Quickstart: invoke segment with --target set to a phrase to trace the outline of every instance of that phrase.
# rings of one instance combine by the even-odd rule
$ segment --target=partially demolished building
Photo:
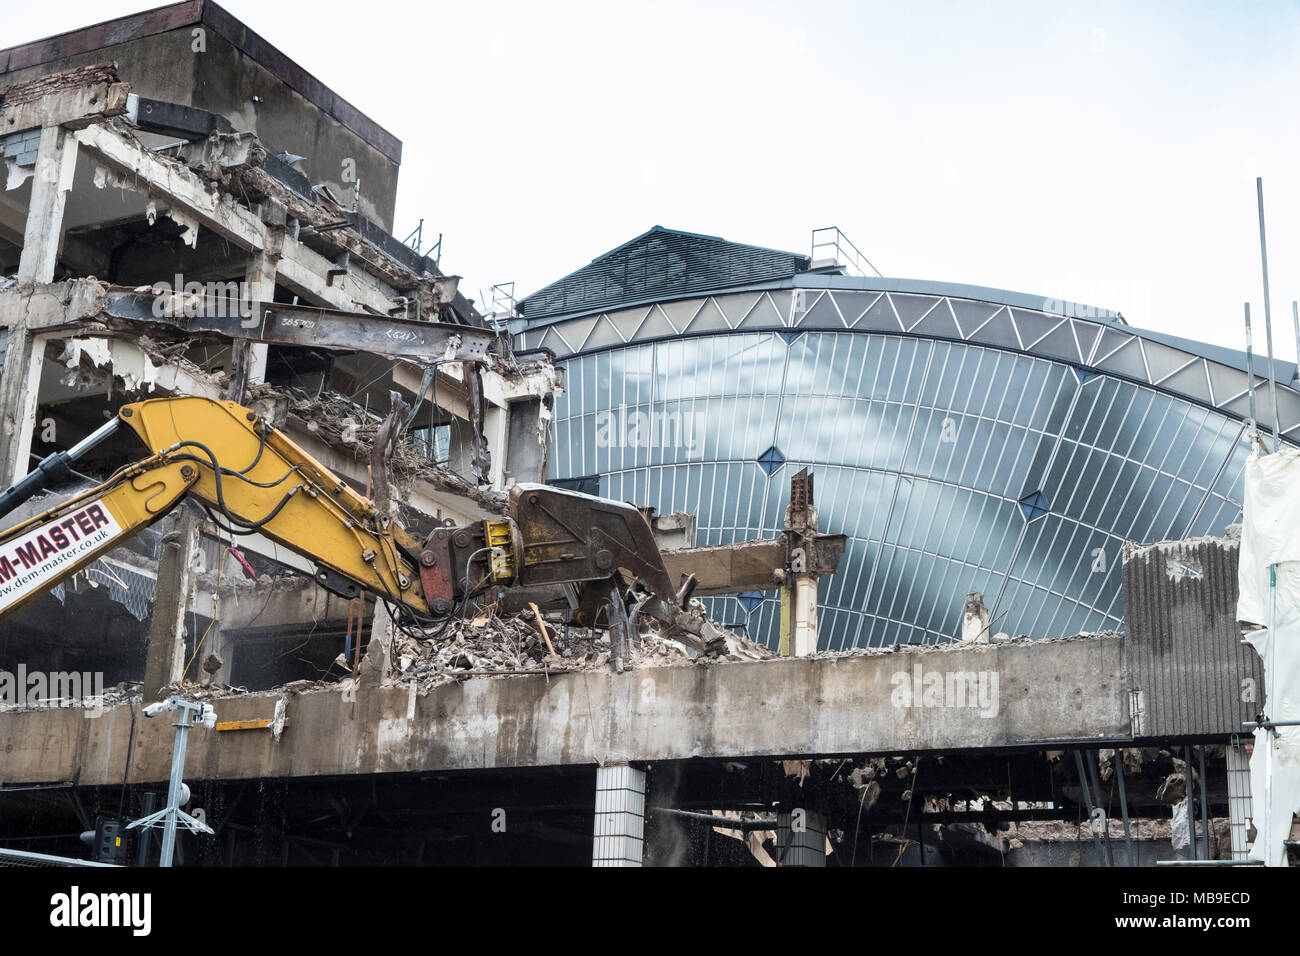
[[[435,262],[390,237],[400,143],[245,33],[234,47],[230,17],[217,7],[183,3],[121,24],[110,55],[97,47],[76,53],[83,35],[6,51],[3,129],[7,179],[0,214],[0,345],[3,349],[4,442],[0,460],[5,485],[29,472],[33,462],[83,439],[128,400],[171,394],[198,395],[246,403],[359,490],[394,477],[389,495],[412,522],[458,524],[502,510],[506,486],[545,479],[547,419],[561,381],[545,356],[519,356],[498,349],[496,335]],[[112,683],[134,672],[155,590],[158,533],[136,542],[133,553],[109,558],[19,615],[9,647],[80,632],[75,622],[90,612],[108,624],[107,656],[80,660],[82,670],[103,670]],[[260,627],[303,620],[315,624],[315,643],[341,636],[347,613],[318,606],[320,597],[285,593],[257,614]],[[228,635],[241,601],[232,595],[206,646],[223,660],[217,679],[240,676]],[[375,435],[396,401],[409,411],[410,439],[374,459]],[[252,535],[239,545],[253,575],[263,560],[311,571],[301,560]],[[103,445],[79,470],[102,476],[139,453],[125,441]],[[217,542],[204,537],[194,573],[228,579]],[[159,56],[193,65],[194,78],[155,68]],[[213,608],[193,607],[201,633],[215,617]],[[286,668],[272,682],[314,674]],[[231,87],[231,74],[264,94]],[[290,146],[314,157],[285,161]],[[163,684],[182,676],[168,664]]]
[[[468,602],[434,634],[405,626],[383,601],[320,588],[314,562],[256,532],[235,535],[213,515],[188,504],[0,620],[0,728],[0,854],[84,855],[77,833],[155,811],[172,767],[173,728],[143,708],[170,695],[211,705],[214,726],[192,732],[184,775],[213,833],[183,835],[176,862],[186,865],[662,864],[839,866],[1108,864],[1245,855],[1252,820],[1241,728],[1261,707],[1240,688],[1261,675],[1235,624],[1237,541],[1213,536],[1144,546],[1123,540],[1218,533],[1240,512],[1241,396],[1218,391],[1249,375],[1224,356],[1189,355],[1118,325],[1080,341],[1092,324],[1065,313],[1060,337],[1016,302],[963,301],[955,289],[904,289],[848,277],[843,266],[741,246],[682,260],[667,293],[645,270],[644,248],[542,290],[504,330],[463,294],[439,262],[392,236],[400,142],[214,3],[193,0],[0,52],[0,356],[0,487],[94,434],[127,403],[181,394],[236,402],[279,431],[383,516],[423,538],[507,514],[513,488],[550,482],[639,506],[662,554],[662,577],[700,633],[599,618],[579,627],[573,597]],[[913,507],[933,519],[969,481],[907,473],[886,461],[836,459],[804,417],[765,417],[795,385],[829,402],[819,368],[868,367],[862,352],[836,351],[851,326],[873,350],[870,368],[933,367],[947,385],[961,385],[966,351],[1003,373],[1039,354],[1047,406],[1018,402],[1007,417],[884,389],[872,421],[918,408],[1052,444],[1075,425],[1089,380],[1099,403],[1144,382],[1210,454],[1188,474],[1116,456],[1178,485],[1154,502],[1142,535],[1135,516],[1090,518],[1113,571],[1083,586],[1052,545],[1059,522],[1045,498],[994,493],[994,467],[980,493],[1036,535],[1013,559],[964,557],[904,519]],[[626,408],[657,407],[635,384],[667,381],[657,350],[696,350],[691,381],[718,389],[671,393],[679,414],[711,408],[699,442],[644,452],[624,434]],[[124,433],[96,445],[56,487],[0,520],[5,527],[95,483],[141,454]],[[990,615],[976,586],[999,567],[1018,595],[1016,629]],[[1061,483],[1072,458],[1028,452],[1008,465]],[[932,562],[911,606],[879,606],[877,590],[923,579],[912,551]],[[876,591],[860,584],[872,547],[901,556]],[[744,515],[712,477],[744,470]],[[643,245],[710,245],[712,238],[655,230]],[[115,863],[156,863],[157,843],[141,837]],[[857,467],[894,490],[851,485]],[[758,271],[718,283],[740,261]],[[722,497],[700,496],[704,472]],[[1292,425],[1295,392],[1281,388]]]

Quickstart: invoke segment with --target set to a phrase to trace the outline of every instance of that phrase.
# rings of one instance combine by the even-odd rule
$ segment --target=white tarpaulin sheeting
[[[1300,451],[1290,450],[1251,459],[1246,464],[1243,524],[1240,554],[1238,620],[1264,627],[1246,636],[1263,661],[1265,673],[1264,709],[1271,721],[1300,720]],[[1300,727],[1277,727],[1272,757],[1271,814],[1268,808],[1267,762],[1269,758],[1270,734],[1257,729],[1250,770],[1254,823],[1258,836],[1249,853],[1252,859],[1265,860],[1264,835],[1269,833],[1267,863],[1284,866],[1286,858],[1284,842],[1290,835],[1292,814],[1300,811]],[[1272,827],[1265,827],[1265,817],[1271,817]],[[1270,583],[1275,565],[1275,584]]]
[[[1240,555],[1238,620],[1266,626],[1270,599],[1269,564],[1289,562],[1278,568],[1277,612],[1279,624],[1300,619],[1300,450],[1288,450],[1279,453],[1251,458],[1246,464],[1244,510]]]

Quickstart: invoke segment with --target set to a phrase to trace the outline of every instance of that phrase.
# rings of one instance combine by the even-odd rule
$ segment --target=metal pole
[[[162,826],[164,831],[159,863],[160,868],[172,866],[176,825],[181,822],[194,833],[214,834],[211,827],[180,810],[184,786],[182,779],[186,754],[188,732],[195,724],[190,721],[191,713],[198,715],[205,726],[215,726],[216,714],[208,705],[185,701],[173,696],[165,702],[150,705],[144,709],[145,716],[152,716],[160,711],[180,710],[180,716],[174,725],[175,731],[167,804],[162,810],[147,814],[127,825],[127,829],[139,829],[146,833],[149,827]]]
[[[1252,434],[1257,436],[1258,430],[1254,382],[1255,374],[1253,355],[1253,348],[1250,306],[1247,301],[1244,305],[1246,338],[1247,372],[1247,384],[1249,400],[1249,412],[1251,423]],[[1252,450],[1255,445],[1252,441]]]
[[[68,452],[69,459],[76,460],[81,457],[114,434],[121,423],[120,418],[114,417],[81,441],[74,445]]]
[[[1108,865],[1102,842],[1095,825],[1093,800],[1089,790],[1087,774],[1080,751],[1077,749],[1073,751],[1080,785],[1089,817],[1089,826],[1093,836],[1097,851],[1099,865]]]
[[[1200,778],[1200,797],[1201,803],[1202,825],[1205,836],[1205,852],[1204,856],[1206,860],[1212,859],[1210,823],[1208,815],[1208,803],[1204,743],[1197,747]]]
[[[151,843],[151,832],[147,827],[140,831],[137,848],[137,867],[143,867],[148,866]],[[142,799],[142,816],[147,816],[153,813],[155,809],[157,795],[152,791],[146,791]]]
[[[1088,768],[1092,784],[1093,791],[1099,804],[1102,791],[1098,769],[1099,753],[1095,750],[1089,752]],[[1114,866],[1113,850],[1109,834],[1109,815],[1108,807],[1103,809],[1105,814],[1104,821],[1104,841],[1109,866]]]
[[[182,780],[187,744],[188,731],[191,727],[188,709],[181,706],[178,720],[173,726],[177,728],[174,745],[167,803],[167,814],[165,819],[160,861],[160,867],[172,867],[177,818],[176,813],[180,803]]]
[[[1297,361],[1296,375],[1293,380],[1293,384],[1300,384],[1300,303],[1293,299],[1293,322],[1296,347]]]
[[[1195,860],[1199,858],[1198,840],[1195,819],[1195,805],[1193,785],[1190,746],[1184,746],[1185,780],[1185,796],[1187,807],[1187,818],[1190,838],[1189,843],[1190,859]]]
[[[1262,182],[1262,177],[1257,177],[1257,194],[1263,285],[1266,342],[1268,357],[1270,396],[1273,405],[1275,449],[1278,445],[1280,435],[1280,418],[1276,393],[1276,378],[1272,345],[1271,322],[1271,309],[1269,289]]]
[[[1127,802],[1122,750],[1116,749],[1116,773],[1122,814],[1127,863],[1130,867],[1136,865],[1130,831],[1130,821]]]
[[[115,417],[67,451],[53,454],[40,461],[34,469],[0,494],[0,517],[4,516],[49,486],[64,480],[71,475],[71,463],[105,440],[117,430],[121,420]]]

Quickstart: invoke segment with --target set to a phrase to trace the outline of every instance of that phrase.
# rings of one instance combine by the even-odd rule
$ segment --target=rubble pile
[[[289,389],[289,413],[302,419],[307,430],[331,447],[352,454],[359,460],[368,459],[384,417],[339,394],[325,390],[317,396],[310,396],[298,389]],[[406,442],[399,441],[391,460],[394,477],[399,481],[407,481],[435,467],[429,459],[419,454]]]
[[[384,417],[342,395],[327,390],[313,396],[299,389],[273,389],[263,386],[259,387],[288,399],[288,414],[296,427],[303,428],[325,444],[357,461],[368,461]],[[408,487],[417,479],[437,488],[466,496],[493,513],[504,513],[507,500],[505,494],[483,490],[451,468],[439,465],[417,450],[407,439],[397,441],[390,461],[392,476],[398,486]],[[257,386],[249,391],[261,397]]]
[[[471,619],[454,619],[439,640],[421,642],[401,633],[396,636],[392,650],[395,679],[403,683],[414,681],[424,689],[465,677],[519,673],[561,673],[608,668],[610,660],[610,649],[606,632],[584,628],[547,626],[547,639],[542,636],[531,613],[524,612],[510,619],[491,614]],[[628,665],[632,667],[688,666],[694,662],[685,649],[676,643],[641,634],[630,641]]]

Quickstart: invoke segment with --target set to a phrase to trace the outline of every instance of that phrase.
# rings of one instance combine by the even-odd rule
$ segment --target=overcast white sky
[[[1295,358],[1290,303],[1300,292],[1300,3],[1279,1],[1251,3],[775,2],[517,2],[408,4],[378,0],[295,4],[224,0],[223,6],[405,142],[396,230],[401,237],[424,216],[427,236],[445,233],[443,267],[463,275],[466,294],[511,279],[526,294],[655,224],[806,253],[811,227],[839,224],[886,275],[978,284],[1120,309],[1133,324],[1242,349],[1242,301],[1263,321],[1254,177],[1264,176],[1275,331],[1280,357]],[[153,6],[148,1],[78,0],[22,5],[5,0],[0,18],[0,47],[16,44]]]

